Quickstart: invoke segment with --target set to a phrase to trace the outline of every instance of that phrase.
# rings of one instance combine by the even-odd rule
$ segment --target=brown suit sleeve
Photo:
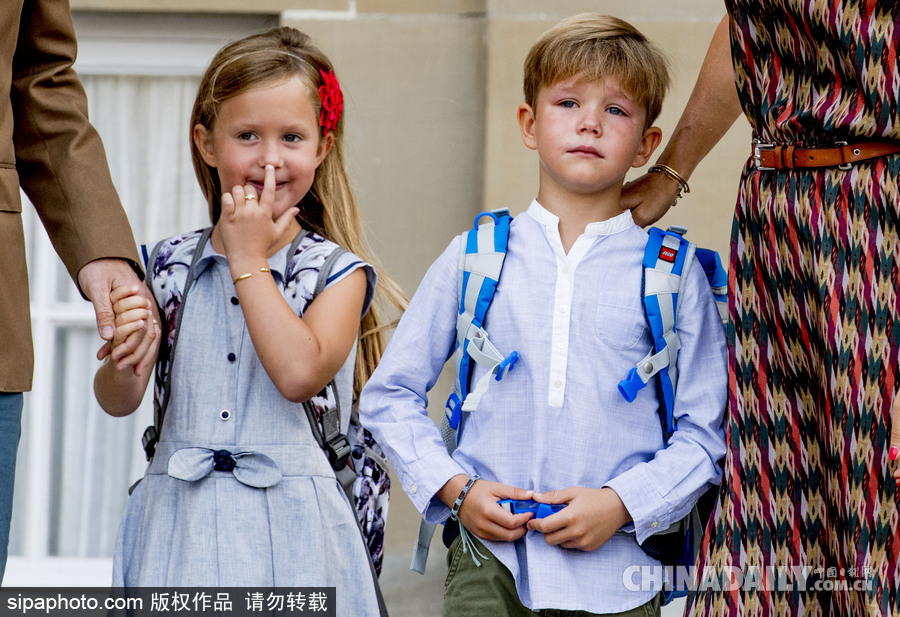
[[[34,205],[55,248],[76,283],[78,270],[90,261],[106,257],[122,258],[130,262],[142,277],[132,231],[110,177],[101,140],[88,119],[85,92],[72,67],[76,52],[76,42],[68,0],[25,0],[20,22],[10,97],[14,112],[14,138],[17,168],[21,186]]]

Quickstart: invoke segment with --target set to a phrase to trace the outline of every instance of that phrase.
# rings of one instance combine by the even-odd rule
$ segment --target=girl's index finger
[[[139,290],[139,285],[124,285],[114,288],[110,293],[110,302],[114,304],[127,297],[137,294]]]
[[[270,164],[266,164],[265,170],[263,190],[260,196],[260,205],[271,205],[274,201],[276,183],[275,178],[274,166]]]

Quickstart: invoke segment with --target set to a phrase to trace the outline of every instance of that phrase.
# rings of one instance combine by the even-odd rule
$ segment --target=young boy
[[[444,615],[532,615],[541,610],[644,615],[659,613],[658,589],[629,591],[626,567],[659,565],[638,544],[686,515],[708,485],[719,481],[718,460],[725,454],[722,425],[726,380],[724,333],[701,266],[692,265],[678,308],[679,378],[675,410],[678,427],[667,448],[660,424],[655,383],[641,390],[632,404],[623,399],[616,386],[653,346],[641,299],[642,259],[648,236],[619,205],[625,172],[646,163],[661,140],[660,129],[652,127],[669,81],[665,59],[636,29],[616,18],[590,14],[569,18],[542,35],[525,62],[525,102],[517,111],[523,142],[540,156],[540,181],[537,199],[511,223],[506,261],[483,327],[500,353],[519,352],[516,368],[487,389],[476,412],[465,414],[458,447],[450,456],[435,425],[426,414],[427,394],[454,348],[458,307],[457,282],[460,241],[454,241],[429,270],[402,319],[379,366],[362,394],[362,421],[385,447],[406,492],[430,523],[446,519],[458,497],[464,497],[457,514],[478,552],[467,550],[459,536],[450,547]],[[567,506],[547,518],[508,513],[497,501],[530,499]],[[485,370],[477,367],[471,383],[476,383]]]

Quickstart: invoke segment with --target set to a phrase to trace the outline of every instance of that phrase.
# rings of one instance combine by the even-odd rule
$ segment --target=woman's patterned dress
[[[846,170],[832,168],[767,171],[756,169],[751,158],[743,174],[732,234],[730,280],[728,452],[720,497],[702,549],[700,587],[688,599],[687,615],[734,615],[900,615],[900,492],[891,474],[898,464],[888,460],[891,401],[900,388],[900,299],[900,224],[900,154],[856,164]],[[757,139],[781,144],[830,145],[840,141],[900,140],[900,3],[895,0],[728,0],[737,89]]]

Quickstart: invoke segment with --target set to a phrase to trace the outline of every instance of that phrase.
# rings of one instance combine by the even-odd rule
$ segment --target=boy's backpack
[[[384,525],[388,509],[390,482],[383,450],[368,430],[360,425],[357,408],[339,400],[337,387],[332,379],[319,394],[302,404],[314,436],[322,448],[354,508],[359,527],[370,556],[379,602],[383,610],[383,602],[376,578],[381,569],[383,555]],[[165,327],[159,350],[154,383],[154,424],[146,428],[142,441],[148,460],[152,459],[161,432],[170,394],[171,364],[176,349],[185,300],[196,276],[195,268],[212,231],[211,227],[158,242],[147,256],[147,247],[143,246],[147,275],[158,304],[164,311]],[[319,270],[312,297],[305,299],[294,290],[304,269],[299,268],[300,255],[309,247],[323,240],[303,229],[294,239],[287,253],[282,292],[292,309],[299,314],[324,289],[333,265],[344,250],[338,247],[328,254]],[[340,430],[340,413],[350,408],[350,423],[346,436]]]
[[[474,411],[492,379],[501,380],[514,365],[518,356],[516,351],[504,357],[490,342],[482,324],[500,277],[506,252],[511,218],[507,209],[477,215],[474,227],[462,235],[458,288],[460,301],[455,358],[455,382],[442,419],[441,430],[449,452],[456,448],[462,423],[462,412]],[[685,283],[687,271],[696,255],[707,275],[723,322],[726,317],[727,275],[715,251],[698,248],[683,238],[686,228],[671,227],[666,231],[651,227],[643,261],[642,297],[655,347],[618,386],[621,393],[630,403],[654,375],[658,376],[661,424],[667,441],[677,428],[674,419],[674,397],[677,384],[677,354],[680,347],[676,327],[677,301]],[[668,566],[693,566],[717,490],[715,486],[705,493],[688,516],[668,529],[651,537],[641,546],[646,552]],[[411,569],[423,572],[434,527],[422,520]],[[488,368],[487,374],[470,390],[473,361]],[[687,592],[666,591],[665,603]],[[478,226],[483,216],[492,218],[493,225]]]

